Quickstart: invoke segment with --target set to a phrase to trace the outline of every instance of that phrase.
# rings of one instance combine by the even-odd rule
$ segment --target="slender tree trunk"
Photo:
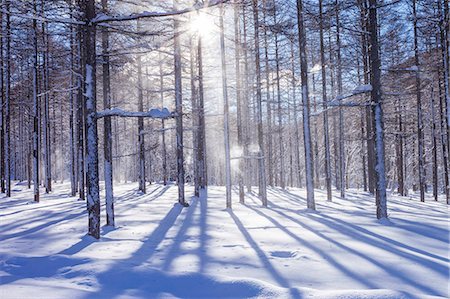
[[[368,185],[368,189],[370,193],[374,194],[376,185],[375,180],[375,155],[374,151],[375,147],[374,142],[374,130],[373,126],[374,122],[371,111],[371,107],[367,105],[366,112],[366,127],[367,153],[367,163]],[[361,34],[361,40],[364,71],[364,84],[369,84],[369,64],[368,45],[369,41],[366,34]],[[358,0],[358,4],[360,9],[360,16],[361,28],[364,32],[369,30],[368,13],[367,1],[362,0]]]
[[[387,210],[386,182],[385,169],[384,131],[382,102],[381,93],[381,62],[379,56],[378,31],[377,12],[378,0],[369,0],[369,21],[370,43],[370,54],[369,58],[370,62],[372,92],[371,90],[372,112],[375,119],[375,134],[376,176],[376,195],[377,217],[379,219],[388,217]]]
[[[34,192],[34,201],[38,203],[40,199],[39,186],[39,122],[39,110],[38,87],[38,54],[38,34],[37,21],[35,18],[33,21],[33,51],[34,49],[33,58],[33,98],[33,133],[32,137],[33,141],[33,170]],[[34,0],[33,4],[34,10],[34,15],[36,15],[36,0]]]
[[[191,93],[192,119],[192,127],[193,157],[194,187],[194,193],[196,197],[199,197],[200,183],[198,162],[196,157],[198,156],[198,150],[197,146],[198,140],[198,133],[199,129],[198,124],[198,94],[196,68],[196,51],[197,53],[196,44],[194,47],[194,35],[192,35],[190,41],[189,45],[190,55],[190,71]],[[162,75],[162,68],[160,65],[160,71]],[[162,85],[161,88],[162,91]]]
[[[266,101],[267,123],[267,143],[268,159],[269,163],[267,163],[268,181],[269,186],[274,187],[273,154],[273,150],[272,127],[272,108],[270,90],[270,80],[269,76],[271,71],[269,61],[267,27],[266,13],[266,9],[264,6],[263,13],[263,29],[264,49],[265,77]],[[266,1],[264,0],[262,5],[266,5]]]
[[[138,133],[139,155],[139,190],[144,193],[146,193],[146,179],[145,150],[145,146],[144,125],[144,121],[143,117],[138,117]],[[143,95],[142,72],[142,68],[141,55],[138,55],[137,58],[138,94],[138,111],[143,112]],[[141,27],[138,19],[137,31],[139,31]]]
[[[315,210],[314,189],[314,183],[313,179],[314,175],[312,148],[311,143],[310,120],[310,104],[308,86],[308,69],[306,45],[306,33],[304,24],[303,7],[302,0],[297,0],[298,33],[299,35],[299,50],[301,73],[303,108],[303,130],[305,149],[306,182],[307,192],[307,208]]]
[[[279,34],[275,30],[274,34],[275,44],[275,51],[276,73],[277,99],[277,106],[278,128],[278,139],[279,147],[280,167],[279,171],[280,181],[280,185],[283,190],[286,187],[285,176],[284,153],[283,148],[283,134],[282,111],[281,86],[280,65],[279,42]],[[278,25],[277,16],[276,6],[275,2],[273,3],[274,7],[273,15],[274,25],[276,26]]]
[[[242,82],[240,61],[241,49],[240,31],[239,10],[239,5],[240,5],[237,1],[234,5],[234,31],[235,53],[235,60],[236,82],[236,90],[237,122],[237,131],[238,145],[241,150],[244,145],[243,125],[242,118]],[[243,176],[244,170],[244,159],[239,156],[238,165],[238,175],[239,195],[239,199],[240,203],[244,203],[245,199],[244,186]]]
[[[434,86],[435,85],[431,84],[431,89],[430,93],[431,103],[430,102],[431,107],[431,111],[432,123],[431,128],[432,150],[432,154],[433,166],[432,164],[433,172],[433,197],[435,201],[438,201],[438,173],[437,150],[437,145],[436,126],[436,122],[435,99]]]
[[[6,27],[4,32],[6,41],[5,56],[6,63],[5,76],[5,101],[4,105],[5,113],[5,134],[4,138],[5,150],[5,165],[6,197],[10,197],[11,195],[11,138],[10,140],[11,130],[10,119],[11,107],[10,98],[11,94],[10,90],[11,86],[11,57],[10,53],[11,49],[11,32],[10,9],[10,0],[5,0],[4,4],[6,15]]]
[[[167,168],[167,158],[166,139],[165,124],[165,120],[162,120],[161,124],[162,134],[162,154],[163,158],[162,162],[163,172],[163,183],[165,187],[167,184],[168,179]],[[159,66],[160,78],[160,94],[161,106],[164,107],[164,77],[163,66],[163,62],[160,54],[160,62]]]
[[[114,226],[114,207],[113,184],[112,145],[112,134],[111,117],[104,117],[104,166],[105,188],[105,198],[107,221],[107,226]],[[102,44],[103,82],[103,103],[104,109],[111,109],[111,94],[110,71],[109,46],[109,33],[106,27],[102,29]],[[103,13],[108,14],[108,0],[102,0],[102,7]]]
[[[361,169],[363,176],[363,190],[366,191],[368,190],[367,186],[367,182],[366,161],[365,140],[365,129],[364,116],[365,108],[360,109],[360,120],[361,138],[360,136],[361,144]],[[358,64],[357,68],[358,84],[361,85],[362,83],[361,77],[361,73],[360,71],[361,69],[359,56],[358,55],[357,64]],[[361,95],[362,103],[366,97],[362,96]]]
[[[5,38],[3,35],[0,39],[0,193],[6,193],[5,178],[5,157],[6,153],[5,148],[5,135],[4,116],[5,112],[4,111],[5,101],[4,78],[4,67],[5,63],[4,58],[4,42]],[[0,11],[0,25],[1,23],[0,29],[3,33],[4,16],[2,8]]]
[[[418,44],[417,24],[416,1],[417,0],[413,0],[413,17],[414,39],[414,57],[415,65],[418,69],[415,73],[416,87],[417,110],[417,114],[418,154],[419,178],[420,199],[423,203],[425,200],[425,191],[426,187],[425,176],[425,167],[424,142],[423,121],[421,91],[421,81],[419,69],[419,53]]]
[[[404,169],[403,155],[404,157],[403,148],[403,128],[402,109],[400,103],[401,99],[397,99],[397,116],[398,132],[396,136],[396,141],[397,145],[396,148],[397,154],[396,152],[397,160],[396,158],[397,170],[398,192],[400,195],[404,196],[406,195],[404,183],[404,174],[403,167]]]
[[[70,170],[71,192],[71,196],[75,196],[77,191],[76,184],[76,152],[75,131],[74,127],[75,109],[75,94],[73,89],[75,85],[75,72],[74,37],[74,31],[73,26],[70,26],[70,52],[71,74],[70,78],[71,82],[70,87],[71,88],[69,98],[70,96],[70,112],[69,127],[70,133],[69,137],[70,147]],[[71,18],[73,15],[73,6],[71,0],[70,5],[70,12]]]
[[[42,24],[42,42],[44,47],[43,54],[43,62],[42,79],[44,99],[43,131],[44,145],[44,150],[45,180],[45,189],[46,193],[50,193],[52,188],[51,159],[51,145],[50,122],[50,115],[49,111],[50,107],[49,96],[50,91],[49,88],[49,73],[48,64],[49,66],[48,55],[49,49],[48,45],[47,26],[44,21]],[[42,12],[44,15],[44,1],[41,1]]]
[[[447,204],[450,204],[450,200],[449,163],[449,155],[450,150],[449,145],[449,138],[450,118],[448,114],[450,111],[450,97],[449,74],[448,45],[449,23],[448,25],[449,19],[448,1],[444,0],[444,15],[442,12],[442,6],[441,1],[438,1],[438,7],[440,23],[439,38],[440,36],[440,45],[442,60],[442,69],[444,91],[440,101],[441,141],[443,154],[444,168],[444,184]]]
[[[185,184],[184,158],[183,147],[183,116],[182,93],[182,74],[181,53],[180,36],[179,38],[180,28],[180,24],[179,17],[175,15],[174,20],[174,60],[175,82],[175,95],[176,117],[176,137],[177,151],[177,172],[178,194],[178,202],[184,206],[188,206],[188,204],[185,200],[184,184]],[[175,9],[177,5],[177,0],[174,0]]]
[[[84,2],[84,15],[86,24],[86,28],[84,41],[85,49],[86,64],[84,76],[86,87],[85,97],[86,125],[87,147],[87,185],[88,189],[87,196],[87,205],[89,221],[89,229],[88,234],[97,239],[100,239],[100,207],[99,184],[98,157],[98,138],[96,112],[96,25],[89,22],[96,16],[95,7],[95,0],[88,0]]]
[[[346,181],[345,178],[346,169],[345,156],[345,149],[344,126],[344,122],[343,109],[340,104],[338,109],[339,113],[339,160],[340,164],[339,169],[340,181],[339,185],[341,186],[340,191],[340,197],[345,198]],[[340,30],[340,19],[339,15],[340,13],[338,0],[336,0],[335,4],[336,14],[336,35],[337,57],[337,77],[338,93],[338,97],[342,96],[343,89],[342,85],[342,74],[341,53]],[[339,104],[340,102],[343,100],[339,100]]]
[[[244,129],[244,156],[248,157],[250,153],[249,151],[250,141],[250,115],[249,106],[250,100],[249,89],[250,91],[249,78],[250,73],[249,70],[248,46],[247,29],[247,12],[245,2],[242,6],[243,24],[243,38],[244,52],[243,50],[244,58],[244,94],[243,113],[246,120]],[[247,188],[247,192],[251,192],[252,185],[251,170],[251,162],[247,157],[245,160],[245,168],[244,177],[246,182]]]
[[[445,49],[444,55],[445,73],[446,96],[446,107],[447,115],[446,113],[447,131],[447,145],[448,155],[450,155],[450,73],[449,75],[450,69],[450,13],[449,2],[448,0],[444,0],[444,19],[443,21],[445,41],[445,47],[442,49]],[[447,196],[447,202],[449,203],[448,198]]]
[[[319,143],[318,130],[318,121],[317,104],[317,100],[315,96],[316,94],[316,80],[314,72],[312,75],[312,90],[313,94],[312,98],[313,106],[313,126],[312,131],[313,129],[313,145],[312,143],[313,149],[313,169],[315,169],[314,174],[314,186],[318,188],[321,188],[321,186],[319,174],[320,169],[319,164],[319,146],[318,141]],[[313,65],[314,63],[314,57],[312,57]]]
[[[296,63],[295,62],[294,43],[294,39],[292,36],[291,47],[291,63],[292,81],[291,79],[292,90],[294,118],[295,136],[295,158],[297,166],[297,187],[301,188],[302,186],[301,164],[300,157],[300,126],[298,122],[298,115],[297,92],[297,88],[295,67]]]
[[[77,154],[78,166],[79,200],[85,200],[85,184],[86,180],[85,173],[85,151],[84,130],[85,126],[84,117],[84,99],[83,95],[84,91],[83,76],[85,69],[85,53],[83,45],[84,43],[83,39],[84,29],[81,25],[79,25],[77,34],[78,38],[77,48],[78,47],[77,53],[78,55],[78,73],[77,71],[78,79],[77,102],[77,109],[76,113],[77,123]]]
[[[254,20],[255,40],[254,39],[255,46],[255,56],[256,78],[256,94],[257,110],[258,122],[257,126],[259,151],[258,156],[259,169],[258,173],[259,183],[259,195],[262,201],[263,206],[267,206],[267,199],[266,180],[265,167],[264,144],[263,130],[262,117],[262,105],[261,82],[260,53],[259,26],[258,0],[253,0],[253,12]]]
[[[222,79],[223,99],[224,133],[225,166],[226,182],[226,208],[232,208],[231,171],[230,152],[229,129],[229,109],[228,90],[227,75],[225,46],[224,25],[224,19],[223,21],[224,12],[223,5],[220,5],[220,16],[219,18],[221,55],[222,71]]]
[[[324,47],[323,24],[323,9],[322,0],[319,0],[320,32],[320,46],[321,66],[322,78],[323,116],[324,136],[325,158],[325,175],[327,194],[327,200],[332,202],[331,177],[331,164],[329,138],[328,112],[327,97],[326,71],[325,51]]]
[[[207,177],[206,150],[206,128],[205,119],[204,96],[203,71],[203,53],[202,38],[199,34],[197,44],[197,52],[198,74],[198,112],[198,128],[197,135],[198,133],[197,146],[197,170],[199,177],[199,185],[200,189],[205,189],[207,185]]]

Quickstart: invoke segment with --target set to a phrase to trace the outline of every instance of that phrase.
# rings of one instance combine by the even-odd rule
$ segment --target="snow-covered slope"
[[[42,196],[40,204],[31,203],[32,195],[22,184],[15,184],[12,199],[0,198],[0,298],[64,298],[285,298],[425,298],[449,296],[449,230],[448,207],[442,202],[421,203],[415,198],[404,198],[389,196],[390,221],[376,221],[373,199],[363,192],[351,190],[346,200],[334,198],[332,203],[326,202],[322,191],[317,190],[317,211],[306,210],[304,190],[291,189],[287,191],[269,189],[269,208],[262,208],[255,194],[248,194],[246,205],[233,203],[233,210],[225,209],[225,193],[223,187],[210,187],[201,199],[191,198],[191,207],[183,209],[175,203],[177,198],[176,186],[149,185],[147,196],[137,193],[135,184],[122,184],[116,187],[116,229],[103,228],[101,241],[97,241],[85,235],[87,227],[86,203],[67,196],[69,185],[56,185],[54,193]]]

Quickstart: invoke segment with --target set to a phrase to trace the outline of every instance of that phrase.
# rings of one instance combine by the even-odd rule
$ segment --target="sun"
[[[214,21],[210,16],[202,12],[198,12],[200,13],[194,15],[190,21],[189,24],[189,31],[193,34],[200,34],[201,37],[206,37],[212,34],[213,31],[215,26]]]

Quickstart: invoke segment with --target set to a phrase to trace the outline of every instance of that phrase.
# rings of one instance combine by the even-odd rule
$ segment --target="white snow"
[[[372,86],[369,84],[363,84],[365,85],[360,85],[356,87],[353,91],[353,95],[355,95],[357,94],[371,92],[372,90]]]
[[[150,109],[146,112],[142,112],[126,111],[122,109],[118,108],[113,108],[109,109],[106,109],[102,111],[97,112],[97,118],[107,117],[108,116],[131,117],[146,117],[158,119],[165,119],[170,118],[175,116],[175,113],[171,113],[167,108],[162,108],[161,110],[157,108],[154,108]]]
[[[449,231],[448,206],[442,201],[421,203],[416,196],[408,198],[389,195],[389,220],[376,221],[374,199],[361,191],[349,190],[346,201],[336,197],[330,202],[326,202],[326,193],[316,189],[316,212],[306,208],[305,190],[268,188],[269,207],[262,208],[256,194],[247,194],[245,205],[238,204],[237,190],[233,191],[234,210],[225,209],[225,187],[209,187],[208,194],[200,199],[190,198],[190,208],[182,208],[177,203],[177,186],[149,185],[147,196],[137,192],[137,184],[115,184],[116,229],[103,227],[100,241],[87,236],[86,202],[68,196],[70,184],[56,185],[53,194],[43,194],[39,205],[32,202],[33,195],[23,182],[13,185],[13,197],[9,199],[0,194],[0,299],[21,298],[252,298],[417,298],[448,297],[449,261]],[[105,223],[105,208],[102,204],[102,223]],[[187,187],[188,195],[193,191],[193,187]]]

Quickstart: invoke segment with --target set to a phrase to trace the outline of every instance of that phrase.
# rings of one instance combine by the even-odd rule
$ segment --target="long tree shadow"
[[[207,233],[207,199],[206,190],[201,190],[200,198],[193,197],[191,201],[190,206],[183,221],[182,227],[178,230],[177,235],[173,238],[173,242],[164,259],[164,263],[162,267],[162,271],[169,271],[174,260],[179,256],[190,254],[194,254],[198,257],[199,263],[199,273],[203,273],[209,260],[207,255],[206,248],[207,241],[209,237]],[[194,225],[197,225],[199,229],[199,240],[200,246],[194,249],[183,249],[181,245],[184,241],[188,239],[187,232],[189,229],[195,227]],[[198,207],[199,205],[199,214],[195,223],[194,222],[194,216]]]
[[[259,215],[267,219],[275,225],[279,229],[296,241],[318,254],[334,266],[344,274],[354,279],[369,288],[375,289],[377,286],[365,278],[361,275],[348,269],[343,265],[334,259],[328,254],[318,246],[312,244],[301,238],[289,230],[283,225],[276,220],[265,213],[251,206],[247,205],[245,206],[250,209]],[[292,220],[289,216],[287,219]]]
[[[439,272],[442,274],[446,274],[448,268],[436,263],[399,250],[391,245],[393,245],[414,252],[418,254],[448,263],[450,259],[430,253],[417,248],[378,234],[361,227],[334,217],[320,213],[320,216],[308,215],[306,217],[312,217],[316,221],[338,230],[338,231],[356,239],[362,240],[366,243],[368,243],[400,256],[413,260],[414,262],[422,264],[431,270]],[[440,241],[448,243],[448,238]]]
[[[126,280],[127,287],[142,280],[133,269],[134,266],[141,265],[155,254],[158,246],[165,238],[168,231],[172,228],[183,209],[183,207],[177,203],[171,209],[161,221],[154,231],[143,241],[141,247],[128,259],[118,261],[115,266],[97,276],[97,279],[100,285],[100,289],[96,292],[88,295],[87,298],[101,298],[105,297],[105,294],[108,294],[108,298],[112,298],[120,294],[124,290],[121,288],[114,288],[114,281],[122,281],[122,287],[124,277],[127,277]],[[132,279],[133,276],[136,279]]]
[[[82,211],[74,213],[69,214],[69,215],[65,212],[54,213],[50,215],[45,215],[38,219],[30,218],[25,222],[29,223],[38,222],[44,219],[53,219],[53,220],[45,222],[25,230],[15,233],[3,235],[1,240],[3,241],[21,236],[30,234],[35,233],[50,226],[66,221],[77,218],[85,214],[87,210],[83,209]],[[57,217],[61,215],[67,215],[63,217]],[[24,225],[23,223],[20,225],[15,226],[20,226]]]
[[[308,225],[296,219],[281,211],[283,208],[276,205],[272,204],[275,208],[271,210],[288,220],[289,220],[297,224],[307,230],[314,233],[319,237],[327,241],[332,243],[348,252],[353,254],[368,261],[386,272],[386,275],[394,276],[405,282],[409,285],[426,293],[432,295],[436,295],[441,296],[436,291],[423,283],[419,281],[411,279],[408,275],[398,270],[393,267],[389,267],[377,260],[337,241],[327,236]],[[365,241],[377,248],[386,250],[392,253],[412,260],[416,262],[419,262],[427,266],[437,267],[437,269],[430,269],[442,274],[442,273],[447,271],[447,268],[439,264],[422,259],[408,253],[400,252],[386,243],[381,244],[360,234],[351,233],[350,235],[357,239]],[[336,222],[328,222],[327,225],[331,228],[336,228]],[[310,215],[306,215],[307,219],[312,219],[319,221],[318,217],[314,217]],[[345,232],[347,229],[342,226],[340,232]],[[363,283],[365,280],[361,277],[359,280]],[[346,269],[341,265],[340,270]],[[334,264],[332,259],[327,260]],[[254,210],[258,212],[260,211]]]
[[[239,219],[232,211],[233,210],[228,210],[228,212],[235,223],[237,227],[246,240],[253,249],[257,255],[261,262],[265,270],[269,271],[269,273],[279,285],[285,288],[289,289],[291,298],[302,298],[301,294],[298,289],[291,287],[289,281],[280,274],[271,263],[263,251],[258,245],[248,232],[243,224]]]
[[[190,203],[190,205],[182,222],[182,224],[176,235],[173,239],[173,243],[169,249],[167,254],[164,259],[164,263],[162,267],[162,271],[168,271],[172,263],[177,256],[191,253],[192,250],[184,249],[181,248],[181,244],[189,238],[186,235],[187,231],[192,227],[193,220],[193,216],[196,210],[198,203],[199,199],[193,197]]]

